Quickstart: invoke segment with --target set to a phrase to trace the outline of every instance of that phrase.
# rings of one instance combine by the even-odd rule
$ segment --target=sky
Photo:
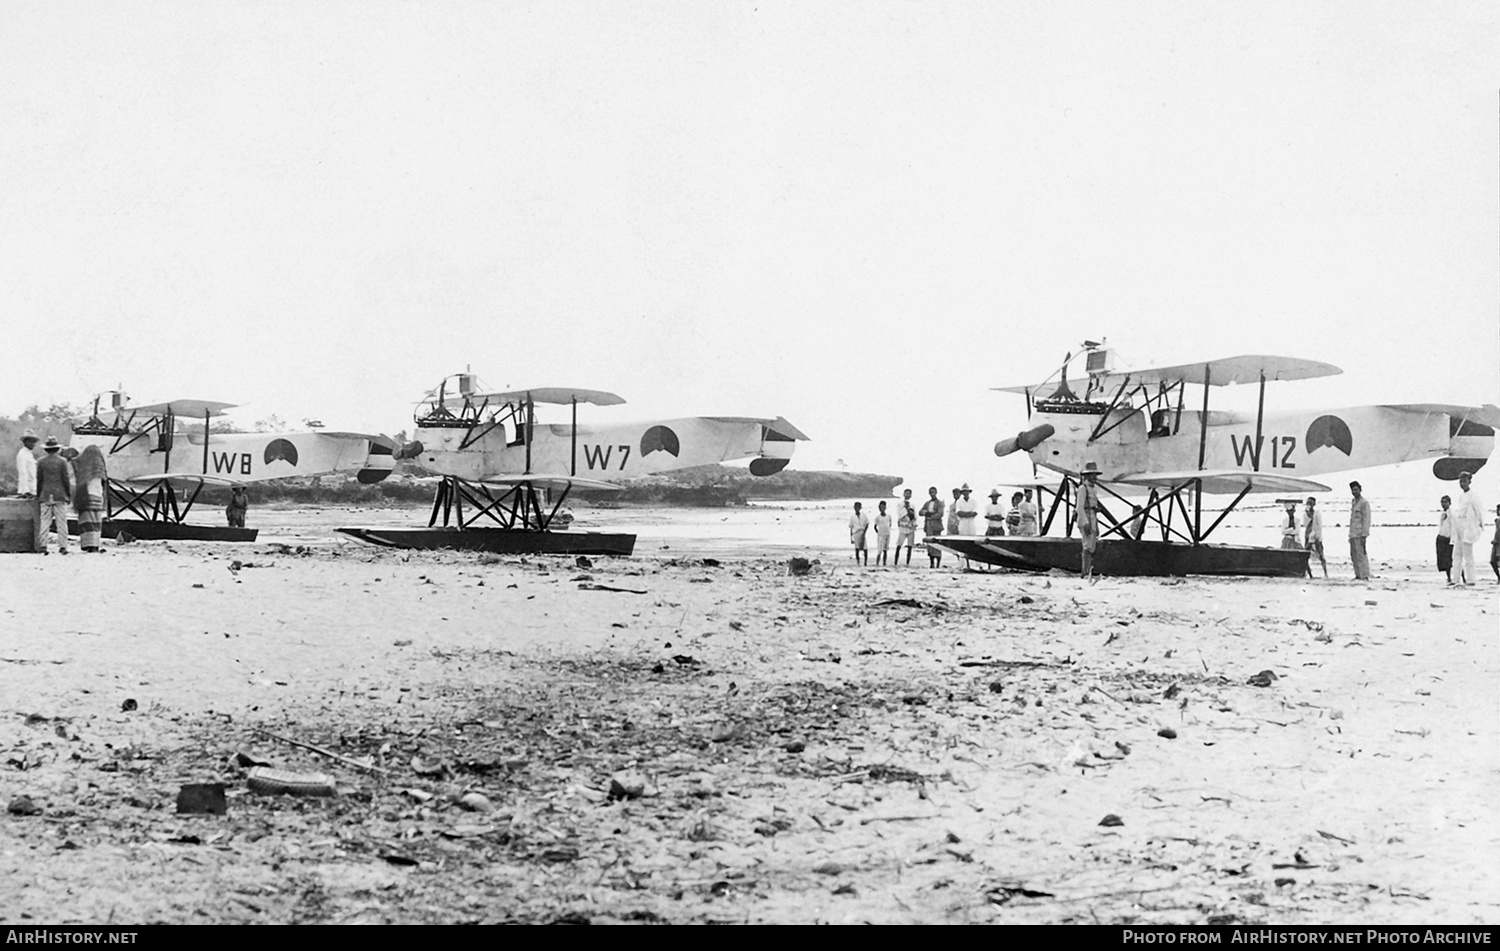
[[[0,316],[8,357],[0,382],[0,415],[122,387],[138,402],[185,397],[231,401],[245,424],[270,416],[380,433],[410,429],[414,402],[443,376],[469,368],[494,387],[571,386],[617,391],[629,405],[595,410],[598,421],[717,414],[784,416],[808,434],[792,465],[893,473],[916,485],[1024,479],[1030,465],[993,457],[993,442],[1026,426],[1023,400],[989,388],[1038,382],[1084,339],[1107,339],[1124,363],[1147,367],[1255,352],[1305,357],[1343,367],[1341,377],[1272,386],[1271,405],[1336,407],[1378,402],[1500,403],[1500,8],[1489,2],[789,2],[283,2],[11,0],[0,33]]]

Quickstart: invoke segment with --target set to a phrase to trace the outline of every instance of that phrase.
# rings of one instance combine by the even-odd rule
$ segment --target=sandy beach
[[[254,544],[135,542],[96,556],[0,556],[0,801],[0,922],[508,922],[1486,923],[1500,919],[1498,586],[1448,590],[1424,563],[1377,560],[1376,580],[1104,579],[1092,587],[1075,578],[927,569],[920,549],[910,569],[856,569],[839,548],[768,550],[764,544],[717,540],[705,515],[690,532],[668,513],[609,513],[613,521],[660,540],[627,559],[530,558],[375,550],[329,531],[376,515],[290,510]],[[289,771],[330,773],[340,790],[330,799],[250,793],[237,752]],[[179,787],[220,781],[228,791],[226,815],[177,814]],[[820,561],[807,576],[790,575],[785,557],[800,550]]]

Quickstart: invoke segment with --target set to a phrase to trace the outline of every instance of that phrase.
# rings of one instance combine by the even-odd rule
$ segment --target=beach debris
[[[846,882],[841,884],[831,892],[834,895],[847,895],[853,897],[857,897],[858,893],[854,885]]]
[[[1030,604],[1034,603],[1035,599],[1028,595],[1022,595],[1017,599],[1019,604]]]
[[[1247,684],[1259,687],[1269,687],[1274,681],[1278,679],[1276,675],[1272,670],[1263,670],[1248,678]]]
[[[236,752],[234,759],[236,764],[240,767],[248,769],[257,766],[269,766],[273,765],[271,761],[263,759],[251,752],[245,750],[241,750]]]
[[[121,703],[121,712],[130,712],[138,709],[138,704],[136,700],[132,698],[128,698]]]
[[[799,740],[788,742],[782,748],[789,753],[802,753],[806,748],[805,741]]]
[[[490,799],[481,793],[471,791],[457,798],[457,804],[462,808],[468,811],[484,813],[492,812],[494,807]]]
[[[1321,838],[1339,842],[1344,845],[1352,845],[1356,844],[1354,839],[1347,838],[1322,830],[1316,830]]]
[[[986,890],[984,894],[990,903],[1000,905],[1006,904],[1018,896],[1028,898],[1041,898],[1056,897],[1053,893],[1028,888],[1018,884],[1001,884]]]
[[[1377,606],[1378,602],[1375,600],[1369,599],[1364,600],[1364,606]]]
[[[741,631],[745,628],[742,622],[736,620],[732,620],[728,622],[729,629],[736,631]]]
[[[42,810],[28,795],[18,795],[11,800],[7,807],[7,814],[19,816],[28,816],[40,814]]]
[[[914,598],[889,598],[874,602],[875,607],[901,606],[919,609],[930,609],[936,612],[941,612],[948,609],[945,605],[938,603],[926,603]]]
[[[483,825],[461,824],[442,831],[440,834],[445,838],[456,839],[483,836],[497,831],[497,827],[490,825]]]
[[[645,590],[632,589],[593,583],[585,582],[578,585],[580,590],[602,591],[606,592],[627,593],[642,595],[649,593]]]
[[[677,654],[670,657],[674,662],[680,666],[696,667],[700,665],[700,661],[691,655]]]
[[[1175,698],[1180,692],[1180,683],[1175,681],[1165,689],[1162,695],[1164,699],[1170,700]]]
[[[630,800],[639,799],[644,795],[646,786],[644,778],[637,774],[629,773],[622,773],[611,777],[607,797],[608,801]]]
[[[181,814],[206,814],[223,815],[227,813],[227,803],[225,793],[225,785],[221,783],[195,783],[181,785],[176,800],[176,813]]]
[[[650,669],[653,674],[661,674],[665,672],[665,666],[659,662]]]
[[[318,746],[260,728],[254,728],[256,733],[336,760],[359,769],[385,774],[389,771],[376,766],[372,762],[350,758]]]
[[[814,873],[826,875],[838,875],[849,869],[849,866],[835,861],[824,861],[816,865],[811,869]]]
[[[1295,884],[1297,879],[1290,877],[1276,877],[1273,883],[1278,887],[1283,887]]]
[[[1123,820],[1116,814],[1111,813],[1106,815],[1099,821],[1098,825],[1102,827],[1119,827],[1124,825]]]
[[[449,769],[446,763],[440,762],[429,763],[423,760],[418,756],[413,756],[410,762],[410,766],[414,773],[420,776],[441,777],[448,775]]]
[[[998,694],[1002,692],[1004,687],[1003,681],[997,681],[990,682],[988,686],[989,691],[993,693]]]
[[[411,857],[394,853],[385,853],[380,855],[380,858],[390,864],[398,866],[409,867],[418,866],[421,862]]]
[[[1157,732],[1157,736],[1167,739],[1176,739],[1178,735],[1174,729],[1170,727],[1162,727]]]
[[[330,775],[319,773],[298,773],[259,766],[251,768],[247,780],[247,788],[252,792],[264,795],[285,795],[314,797],[333,797],[337,791],[335,782]]]
[[[593,564],[592,560],[587,555],[578,555],[576,559],[575,563],[578,568],[587,569],[591,568]]]
[[[721,563],[719,560],[712,558],[702,558],[702,564],[706,567],[719,567]]]
[[[803,576],[809,574],[811,570],[812,564],[809,560],[801,557],[794,557],[789,560],[788,565],[789,573],[795,576]]]
[[[412,787],[400,790],[401,794],[408,796],[418,803],[428,802],[434,798],[432,793]]]
[[[1128,756],[1132,751],[1129,745],[1119,741],[1115,741],[1113,746],[1124,755]]]

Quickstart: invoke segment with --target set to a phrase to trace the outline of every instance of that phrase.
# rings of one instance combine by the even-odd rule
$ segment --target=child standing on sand
[[[877,536],[877,565],[887,565],[892,523],[892,517],[887,513],[887,502],[883,500],[878,503],[878,513],[874,521],[874,526]]]
[[[854,502],[853,507],[854,512],[849,521],[849,526],[851,541],[854,547],[854,555],[856,564],[860,564],[862,556],[864,564],[868,566],[868,554],[866,544],[866,537],[870,522],[869,517],[862,512],[862,502]]]

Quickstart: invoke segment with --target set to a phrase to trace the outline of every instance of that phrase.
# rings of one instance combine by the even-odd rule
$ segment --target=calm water
[[[582,505],[573,507],[575,530],[636,533],[638,555],[705,557],[725,555],[785,557],[793,553],[822,558],[848,557],[847,523],[854,499],[843,500],[758,502],[748,506],[719,509],[683,508],[596,508]],[[298,506],[252,508],[249,524],[262,530],[261,540],[300,543],[363,545],[334,531],[337,526],[424,527],[427,521],[428,506],[361,508]],[[1437,494],[1433,498],[1373,499],[1374,528],[1369,545],[1372,561],[1421,566],[1433,560]],[[1281,507],[1270,500],[1244,503],[1215,530],[1210,540],[1227,544],[1279,546]],[[1330,566],[1347,562],[1348,497],[1320,497]],[[1484,545],[1476,546],[1476,559],[1486,563],[1493,524],[1486,528]],[[862,499],[868,512],[875,509],[878,499]]]

